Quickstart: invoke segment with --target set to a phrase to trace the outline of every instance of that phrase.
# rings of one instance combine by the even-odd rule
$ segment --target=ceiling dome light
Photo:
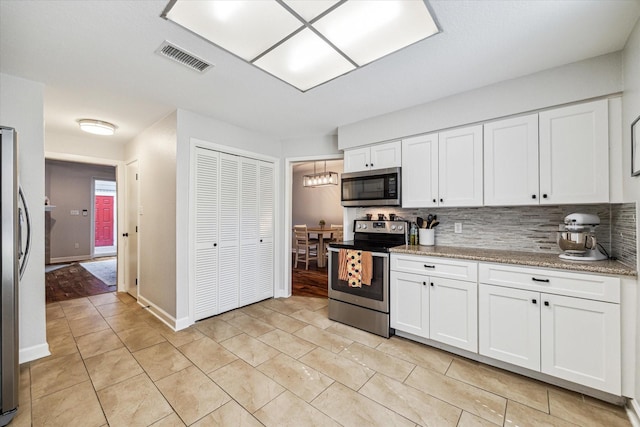
[[[118,127],[111,123],[93,119],[79,119],[78,122],[81,129],[86,132],[99,135],[113,135]]]

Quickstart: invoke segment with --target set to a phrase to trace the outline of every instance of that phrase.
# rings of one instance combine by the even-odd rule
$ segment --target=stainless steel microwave
[[[401,206],[401,167],[391,168],[349,173],[343,173],[341,178],[341,204],[346,207],[369,206]]]

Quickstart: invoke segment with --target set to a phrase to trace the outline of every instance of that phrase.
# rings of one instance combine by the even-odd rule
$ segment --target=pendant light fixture
[[[338,175],[336,172],[326,171],[326,160],[324,163],[324,172],[316,173],[316,163],[314,160],[314,174],[303,175],[303,187],[320,187],[334,185],[338,185]]]

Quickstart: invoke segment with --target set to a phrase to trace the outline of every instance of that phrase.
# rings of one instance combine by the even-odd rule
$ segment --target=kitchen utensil
[[[597,240],[595,234],[595,227],[600,224],[600,219],[597,215],[587,214],[575,213],[569,215],[564,218],[564,224],[558,232],[557,239],[557,243],[564,253],[559,255],[560,258],[572,260],[594,261],[607,259],[608,257],[601,253],[597,246]]]
[[[431,229],[435,228],[438,224],[439,226],[439,221],[435,221],[435,220],[431,222],[428,228]]]
[[[417,217],[417,224],[419,229],[423,228],[424,223],[424,219],[420,217]]]

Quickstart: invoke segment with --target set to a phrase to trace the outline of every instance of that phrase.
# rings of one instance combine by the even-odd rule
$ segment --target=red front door
[[[114,215],[113,213],[114,209],[113,205],[114,197],[112,196],[95,196],[95,247],[106,246],[113,246],[113,233]]]

